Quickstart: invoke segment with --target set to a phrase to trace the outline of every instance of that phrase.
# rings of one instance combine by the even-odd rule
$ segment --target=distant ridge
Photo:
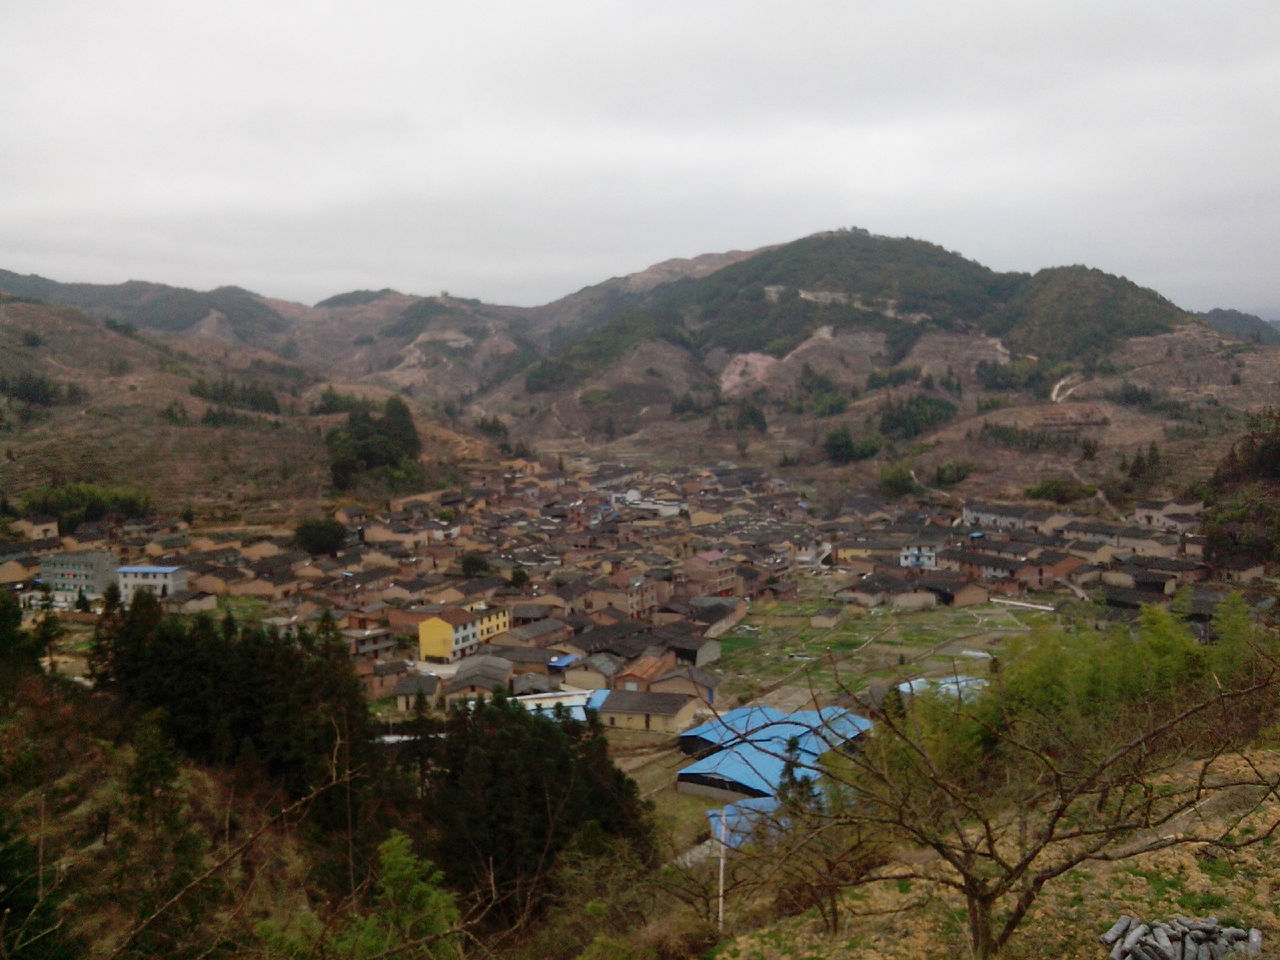
[[[1231,309],[1218,308],[1196,315],[1221,332],[1240,339],[1270,345],[1280,345],[1280,331],[1272,324],[1255,315]]]
[[[390,288],[384,288],[378,291],[366,290],[360,290],[334,295],[315,304],[316,308],[333,308],[363,306],[376,301],[384,297],[398,294],[398,292]]]
[[[233,333],[246,342],[258,341],[268,336],[283,333],[288,325],[287,320],[254,293],[235,286],[225,286],[206,292],[135,280],[119,284],[63,283],[35,275],[26,275],[0,270],[0,288],[16,295],[36,298],[58,304],[77,307],[94,317],[127,322],[137,327],[168,332],[185,332],[215,314],[221,315]]]

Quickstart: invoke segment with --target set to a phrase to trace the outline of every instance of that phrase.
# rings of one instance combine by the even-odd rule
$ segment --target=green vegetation
[[[383,404],[381,417],[376,417],[365,409],[355,409],[349,413],[347,426],[330,430],[326,437],[334,488],[341,490],[351,489],[366,474],[378,482],[395,489],[420,486],[424,480],[417,459],[421,451],[421,444],[410,412],[403,400],[392,396]]]
[[[279,420],[242,413],[231,408],[223,406],[211,406],[206,408],[199,421],[202,426],[225,428],[232,427],[255,429],[278,429],[282,426]],[[180,414],[172,403],[169,408],[161,411],[161,416],[176,424],[184,423],[185,407]]]
[[[262,413],[277,414],[281,412],[278,400],[270,388],[259,382],[237,382],[224,374],[221,379],[215,382],[207,382],[201,377],[188,389],[191,394],[219,406],[243,409]]]
[[[905,400],[889,399],[881,409],[879,432],[887,438],[903,440],[917,437],[949,421],[956,414],[957,406],[948,400],[923,394],[916,394]]]
[[[965,460],[955,460],[940,464],[935,467],[934,478],[934,486],[947,487],[956,485],[968,477],[976,467],[972,462]]]
[[[351,904],[327,925],[310,912],[304,912],[283,930],[271,923],[261,925],[257,931],[270,948],[270,956],[285,960],[303,960],[307,958],[330,958],[346,960],[372,960],[400,955],[428,960],[462,960],[464,940],[462,918],[455,897],[443,888],[443,876],[430,862],[413,855],[410,838],[394,829],[378,849],[378,870],[374,895],[363,908]]]
[[[300,547],[312,555],[327,554],[336,554],[346,542],[346,528],[338,521],[331,519],[307,519],[300,522],[295,530],[295,537]]]
[[[930,330],[980,329],[1035,357],[1008,365],[989,364],[978,372],[988,389],[1047,391],[1070,363],[1091,363],[1126,337],[1163,332],[1189,317],[1164,299],[1121,278],[1079,267],[1044,270],[1034,276],[997,273],[937,246],[912,239],[877,237],[859,229],[811,236],[759,254],[699,279],[674,283],[657,295],[651,306],[622,309],[588,335],[562,346],[527,372],[526,389],[538,393],[575,385],[646,341],[661,338],[689,349],[697,359],[714,349],[786,355],[821,326],[882,332],[889,364],[899,364],[920,336]],[[873,374],[869,388],[916,379],[908,367]],[[951,373],[939,386],[958,396],[959,380]]]
[[[1203,491],[1206,501],[1203,529],[1212,551],[1219,555],[1239,555],[1268,561],[1280,558],[1280,408],[1268,408],[1249,419],[1245,432],[1220,463]]]
[[[1118,390],[1108,394],[1107,398],[1117,403],[1138,408],[1145,413],[1170,419],[1194,419],[1194,414],[1190,405],[1183,401],[1169,399],[1160,391],[1143,387],[1125,380]]]
[[[919,380],[921,371],[919,366],[898,366],[872,372],[868,377],[866,387],[867,391],[888,386],[898,386]]]
[[[823,443],[823,451],[828,460],[834,464],[841,465],[875,456],[882,448],[884,440],[879,434],[871,434],[855,440],[848,426],[844,425],[827,433]]]
[[[48,407],[60,404],[71,404],[83,402],[87,397],[87,392],[79,384],[73,383],[64,385],[39,374],[25,371],[13,377],[0,377],[0,396],[4,396],[31,406]]]
[[[320,301],[314,305],[319,308],[334,308],[360,306],[366,305],[388,295],[392,295],[396,292],[388,287],[378,291],[368,290],[359,290],[335,295]]]
[[[1268,345],[1280,345],[1280,330],[1258,316],[1231,309],[1214,309],[1197,315],[1219,331],[1247,342]]]
[[[445,303],[436,298],[424,298],[413,303],[379,331],[380,336],[389,338],[410,340],[416,337],[427,329],[432,321],[452,315],[455,311]]]
[[[1059,504],[1068,504],[1096,495],[1096,487],[1090,484],[1086,484],[1076,478],[1069,476],[1048,477],[1039,483],[1025,489],[1025,494],[1029,499],[1049,500]]]
[[[987,685],[968,696],[918,694],[910,705],[887,700],[861,750],[804,770],[828,777],[823,806],[833,827],[858,830],[935,855],[928,864],[905,856],[850,883],[928,879],[964,896],[972,954],[985,959],[1003,950],[1046,885],[1075,867],[1094,859],[1122,859],[1177,843],[1210,842],[1231,846],[1236,829],[1253,814],[1272,819],[1264,793],[1238,792],[1224,827],[1188,826],[1174,839],[1166,830],[1219,791],[1238,787],[1233,760],[1223,789],[1216,779],[1227,771],[1220,758],[1242,748],[1276,719],[1277,700],[1272,669],[1276,639],[1253,624],[1244,600],[1234,596],[1219,607],[1213,624],[1217,642],[1209,647],[1198,642],[1186,625],[1165,611],[1146,607],[1136,630],[1053,629],[1010,643]],[[1241,777],[1241,781],[1261,786],[1267,774]],[[1006,843],[1015,843],[1018,856],[1006,856]]]
[[[879,472],[878,488],[885,496],[897,498],[918,493],[920,489],[913,476],[911,463],[906,459],[884,465]]]
[[[354,765],[371,761],[372,742],[363,694],[351,670],[348,649],[330,618],[323,622],[314,635],[304,632],[297,641],[276,638],[258,627],[238,624],[228,618],[220,626],[205,616],[188,623],[163,617],[159,603],[149,591],[141,591],[127,609],[108,596],[106,610],[95,634],[91,662],[99,688],[111,691],[125,708],[139,713],[162,710],[162,731],[186,756],[204,763],[232,764],[249,757],[295,799],[326,783],[335,746],[342,745],[344,760]]]
[[[605,854],[619,840],[646,861],[653,854],[647,804],[640,799],[636,785],[611,764],[602,728],[594,718],[584,724],[567,721],[562,713],[551,716],[534,714],[500,694],[493,700],[470,709],[452,709],[442,727],[443,738],[432,737],[422,746],[428,753],[423,769],[424,814],[437,830],[432,854],[456,890],[490,899],[494,890],[502,895],[492,906],[509,923],[542,911],[556,892],[552,869],[558,857],[572,846],[580,853]],[[484,784],[485,802],[475,803],[476,786]]]
[[[815,372],[807,362],[802,366],[797,395],[788,405],[791,411],[798,414],[808,412],[817,417],[834,416],[844,412],[851,398],[856,398],[858,392],[855,388],[850,391],[842,391],[829,376]]]
[[[24,515],[46,515],[56,517],[61,533],[72,533],[82,522],[94,522],[109,519],[126,519],[146,516],[150,511],[149,498],[141,492],[125,487],[102,486],[80,483],[41,488],[27,494],[23,499],[22,510]]]
[[[465,553],[459,561],[460,569],[465,577],[472,578],[485,575],[491,571],[491,566],[483,555],[475,553]]]
[[[1038,452],[1043,450],[1066,451],[1076,444],[1076,438],[1068,434],[1043,430],[1026,429],[1011,425],[998,424],[987,421],[983,423],[978,435],[978,439],[1025,452]]]
[[[1048,398],[1054,382],[1067,372],[1065,368],[1052,366],[1042,361],[1029,358],[1020,358],[1006,363],[979,361],[975,368],[975,375],[984,388],[989,391],[1029,391],[1041,398]]]
[[[1125,338],[1165,333],[1190,316],[1151,290],[1141,288],[1127,280],[1081,266],[1042,269],[1023,284],[1010,300],[983,323],[989,332],[1002,337],[1013,350],[1034,355],[1045,362],[1097,359]]]
[[[165,331],[182,331],[191,328],[215,312],[223,315],[233,332],[243,340],[254,340],[268,334],[283,332],[286,320],[251,291],[229,286],[203,292],[140,281],[111,285],[80,283],[61,283],[33,275],[27,276],[0,270],[0,286],[24,296],[35,297],[47,302],[79,307],[91,315],[105,319],[116,332],[130,335],[127,331],[139,327]]]

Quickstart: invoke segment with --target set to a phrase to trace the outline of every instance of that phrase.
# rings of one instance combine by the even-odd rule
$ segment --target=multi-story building
[[[73,601],[83,594],[87,599],[101,596],[108,586],[116,580],[116,561],[111,554],[105,551],[79,551],[48,554],[40,560],[41,580],[52,592],[56,601]]]
[[[509,628],[510,624],[509,612],[502,608],[478,605],[473,609],[447,606],[418,625],[420,658],[424,660],[455,661],[472,654],[477,646]]]
[[[130,603],[138,590],[148,590],[161,599],[187,589],[187,570],[180,566],[137,565],[119,567],[116,571],[118,585],[122,602]]]

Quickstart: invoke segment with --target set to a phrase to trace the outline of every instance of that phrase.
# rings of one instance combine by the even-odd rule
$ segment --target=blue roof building
[[[801,776],[814,777],[813,767],[821,756],[832,750],[845,747],[870,729],[870,721],[837,707],[786,714],[768,707],[752,707],[735,710],[686,732],[681,738],[681,746],[685,753],[702,753],[703,757],[677,773],[677,789],[682,792],[719,798],[776,796],[790,757],[799,765]]]

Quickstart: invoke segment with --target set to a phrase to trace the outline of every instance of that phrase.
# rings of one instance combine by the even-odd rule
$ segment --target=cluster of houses
[[[1121,616],[1147,605],[1169,605],[1182,587],[1190,588],[1195,611],[1208,611],[1228,589],[1247,589],[1264,577],[1264,564],[1252,558],[1205,556],[1205,539],[1197,532],[1204,505],[1199,501],[1177,499],[1159,502],[1140,502],[1122,523],[1027,505],[968,501],[958,515],[945,511],[908,517],[884,511],[866,513],[864,529],[832,541],[834,564],[855,576],[835,594],[836,599],[867,606],[888,605],[902,610],[922,609],[940,604],[963,606],[985,602],[993,595],[1016,596],[1032,592],[1063,591],[1081,599],[1096,599]]]
[[[151,590],[175,614],[215,609],[224,598],[255,597],[272,609],[268,624],[285,633],[329,611],[342,630],[371,698],[392,699],[402,711],[477,696],[500,686],[517,695],[541,696],[565,689],[607,691],[599,713],[610,726],[677,733],[722,704],[717,703],[719,638],[744,618],[751,600],[792,595],[798,571],[838,570],[832,602],[911,609],[984,602],[992,595],[1056,590],[1099,598],[1120,609],[1170,601],[1181,585],[1246,584],[1262,576],[1261,564],[1206,559],[1196,528],[1203,504],[1184,500],[1139,504],[1124,524],[1022,505],[968,502],[962,510],[898,506],[873,497],[848,497],[833,517],[819,519],[803,496],[763,471],[727,465],[680,475],[647,474],[626,466],[582,464],[576,469],[548,471],[534,462],[518,461],[471,475],[466,489],[405,496],[378,513],[345,506],[334,517],[347,528],[347,545],[334,555],[312,556],[291,537],[198,532],[181,523],[90,523],[62,533],[50,517],[25,517],[12,525],[13,540],[0,542],[0,582],[33,602],[47,590],[61,604],[98,597],[113,582],[127,601],[139,589]]]

